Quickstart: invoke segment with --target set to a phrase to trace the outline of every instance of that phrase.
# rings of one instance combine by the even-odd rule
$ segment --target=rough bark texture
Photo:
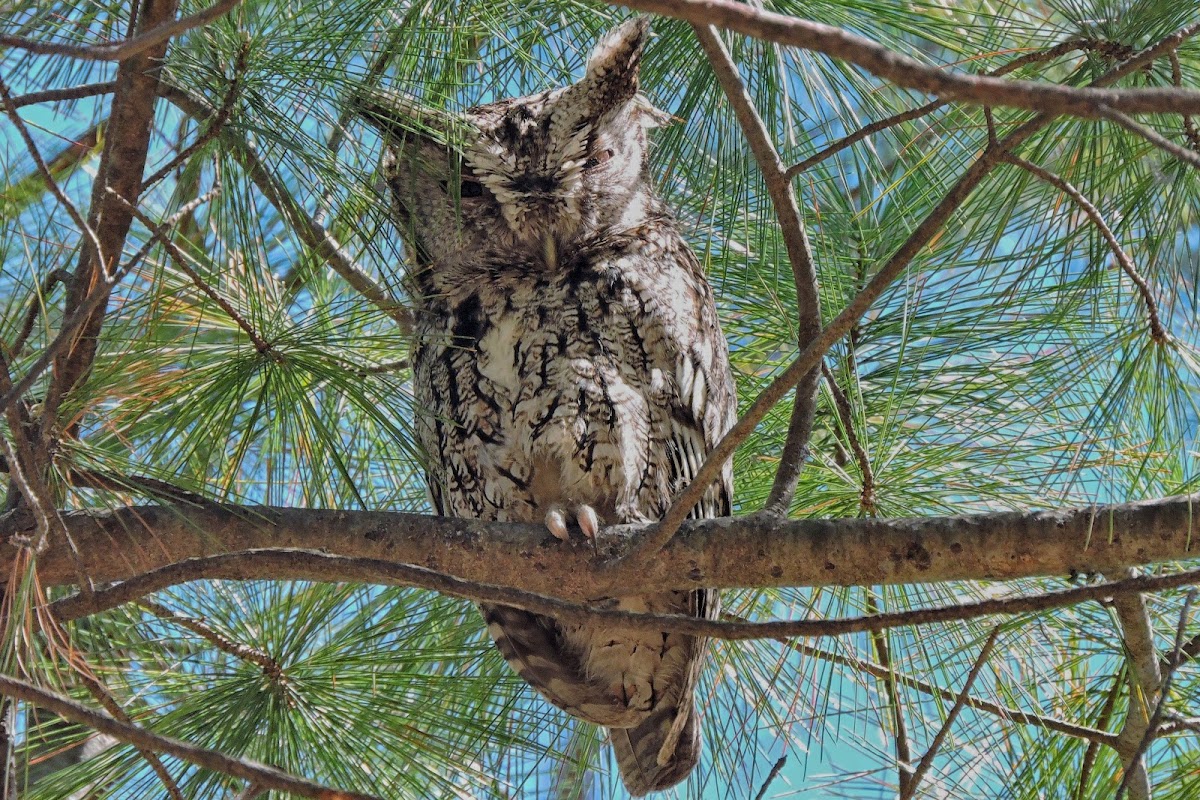
[[[1192,508],[1198,497],[1193,495],[1130,504],[1027,513],[1017,512],[894,520],[865,519],[787,520],[761,515],[690,522],[655,559],[617,571],[603,569],[601,563],[625,552],[645,526],[625,526],[603,530],[598,554],[583,542],[559,543],[541,526],[490,523],[399,513],[226,506],[152,506],[66,513],[63,518],[82,554],[84,571],[97,583],[120,580],[187,558],[271,547],[305,548],[333,554],[414,564],[470,580],[574,599],[596,597],[614,579],[628,590],[711,587],[865,585],[1116,572],[1124,567],[1193,558]],[[76,574],[65,543],[53,539],[37,563],[43,585],[76,584]],[[17,551],[9,537],[34,529],[31,517],[14,514],[0,520],[0,570],[9,571]],[[330,575],[263,575],[245,577],[331,579]]]

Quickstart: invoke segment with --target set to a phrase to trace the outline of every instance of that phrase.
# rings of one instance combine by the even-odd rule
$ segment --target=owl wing
[[[676,393],[671,397],[671,428],[668,443],[671,493],[675,494],[692,481],[707,457],[736,419],[736,389],[730,370],[725,340],[719,329],[711,296],[702,295],[692,346],[678,356],[675,372]],[[619,770],[629,791],[636,797],[672,786],[682,780],[700,759],[701,739],[693,697],[703,666],[708,639],[699,637],[684,637],[686,665],[678,690],[668,692],[665,699],[637,727],[609,730]],[[730,515],[732,504],[732,466],[727,463],[720,476],[688,515],[698,519]],[[720,599],[717,590],[707,589],[672,593],[679,597],[677,612],[716,620],[720,614]],[[679,255],[689,260],[698,273],[699,267],[689,250]],[[708,293],[707,284],[700,284],[699,291]]]

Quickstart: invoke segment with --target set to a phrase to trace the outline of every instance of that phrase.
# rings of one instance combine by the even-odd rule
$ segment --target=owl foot
[[[600,528],[600,522],[596,511],[588,505],[580,505],[573,508],[576,523],[585,537],[594,542],[596,535]],[[569,537],[566,512],[562,506],[554,505],[546,514],[545,523],[551,534],[560,540],[567,541]]]
[[[653,695],[653,689],[649,681],[638,682],[629,675],[623,675],[623,682],[614,682],[609,687],[609,692],[621,703],[630,710],[648,710],[652,707]]]

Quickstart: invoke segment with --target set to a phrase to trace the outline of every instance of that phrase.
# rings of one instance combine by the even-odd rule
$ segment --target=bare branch
[[[1114,746],[1122,762],[1123,776],[1118,791],[1119,796],[1126,788],[1136,800],[1150,800],[1151,786],[1141,755],[1139,745],[1147,731],[1159,701],[1158,695],[1162,680],[1151,622],[1144,598],[1140,593],[1114,598],[1113,605],[1120,623],[1126,654],[1126,672],[1128,687],[1128,700],[1125,719]],[[1133,570],[1122,572],[1129,577],[1138,574]]]
[[[1094,739],[1090,742],[1085,752],[1080,772],[1080,777],[1076,793],[1076,800],[1087,800],[1087,788],[1101,744],[1105,744],[1116,749],[1116,736],[1103,731],[1110,721],[1124,681],[1124,674],[1118,676],[1112,688],[1107,694],[1105,702],[1100,712],[1097,722],[1097,728],[1103,732],[1106,740]]]
[[[763,800],[770,786],[785,765],[787,760],[787,755],[785,752],[773,765],[756,796],[755,800]]]
[[[1146,308],[1151,336],[1155,342],[1161,344],[1167,341],[1168,335],[1160,320],[1157,304],[1146,280],[1141,276],[1129,255],[1124,250],[1096,207],[1074,186],[1053,172],[1013,154],[1006,153],[1005,160],[1025,170],[1068,195],[1083,211],[1097,228],[1109,246],[1122,269],[1138,289]]]
[[[660,14],[700,25],[715,25],[760,39],[822,53],[853,64],[900,87],[921,91],[944,100],[991,106],[1008,106],[1051,114],[1095,118],[1104,117],[1104,107],[1127,113],[1200,113],[1200,91],[1174,88],[1105,90],[1097,88],[1081,88],[964,74],[928,66],[913,58],[890,50],[875,42],[836,27],[779,14],[729,0],[609,0],[614,5]],[[1183,30],[1185,37],[1200,31],[1200,22]]]
[[[40,103],[55,102],[91,97],[114,92],[116,85],[116,81],[109,81],[55,89],[51,89],[29,93],[12,98],[13,105],[17,108]]]
[[[200,636],[222,651],[260,667],[265,675],[274,680],[278,680],[284,674],[279,663],[263,650],[243,643],[234,641],[214,630],[202,621],[176,612],[154,601],[142,599],[136,603],[161,619],[171,622]]]
[[[320,800],[379,800],[374,796],[324,787],[269,766],[246,759],[238,759],[129,724],[89,708],[68,698],[57,695],[12,677],[0,675],[0,693],[49,710],[70,721],[93,729],[140,748],[165,753],[206,769],[250,781],[254,784],[283,792],[290,792],[302,797]]]
[[[691,521],[658,557],[613,585],[603,559],[621,556],[652,529],[651,524],[604,528],[596,550],[583,542],[559,542],[541,525],[500,523],[392,512],[304,509],[216,504],[131,507],[64,512],[63,519],[83,554],[85,571],[98,583],[122,580],[189,558],[261,548],[289,547],[416,565],[483,584],[508,585],[518,573],[526,590],[568,598],[591,599],[617,587],[626,592],[731,587],[866,585],[1110,573],[1128,566],[1195,558],[1194,495],[1135,503],[1037,512],[1016,512],[908,519],[785,520],[764,515]],[[46,587],[75,583],[74,569],[61,541],[53,540],[38,560],[39,579]],[[27,534],[35,525],[25,514],[0,518],[0,537]],[[0,573],[6,574],[17,550],[0,541]],[[365,580],[347,574],[334,580]]]
[[[922,779],[931,766],[932,762],[964,705],[973,684],[990,656],[1001,628],[996,627],[991,632],[967,677],[963,687],[940,729],[916,768],[907,785],[901,792],[901,800],[911,800]]]
[[[734,110],[744,135],[758,165],[774,209],[793,274],[798,306],[798,345],[802,349],[820,333],[821,317],[817,278],[812,252],[792,184],[788,179],[769,132],[757,111],[726,47],[713,26],[696,26],[692,27],[725,94]],[[815,414],[818,371],[814,369],[801,379],[797,387],[788,433],[774,481],[764,508],[767,513],[786,514],[793,498],[797,480],[806,460]],[[687,514],[689,507],[671,510]]]
[[[1113,122],[1143,138],[1152,144],[1180,160],[1195,168],[1200,169],[1200,154],[1171,141],[1154,130],[1137,122],[1124,114],[1106,106],[1101,106],[1099,116]]]
[[[599,619],[610,620],[612,624],[642,630],[671,631],[724,640],[832,636],[910,626],[951,622],[995,615],[1016,615],[1064,607],[1088,601],[1106,601],[1117,594],[1138,591],[1157,591],[1186,585],[1200,578],[1200,569],[1158,576],[1141,576],[1115,582],[1060,590],[1029,596],[991,599],[956,605],[827,620],[797,620],[738,623],[695,618],[686,615],[637,613],[612,609],[611,604],[584,604],[501,585],[472,582],[421,567],[378,559],[352,558],[307,550],[272,548],[188,559],[135,577],[111,587],[55,601],[49,608],[63,622],[125,603],[164,588],[197,579],[246,580],[268,578],[278,580],[358,581],[382,585],[416,586],[475,601],[508,605],[568,622],[593,623]]]
[[[1182,120],[1185,135],[1193,152],[1200,153],[1200,130],[1197,126],[1195,120],[1189,115],[1183,115]],[[1177,87],[1182,87],[1182,70],[1177,51],[1173,49],[1168,55],[1172,73],[1172,84]]]
[[[854,455],[860,471],[862,482],[860,494],[860,508],[865,515],[870,516],[876,514],[875,493],[875,481],[870,459],[856,432],[851,408],[848,399],[837,383],[832,371],[822,362],[822,373],[831,392],[841,425],[848,443]]]
[[[159,25],[127,40],[84,46],[59,43],[40,42],[13,35],[0,33],[0,46],[21,49],[35,54],[62,56],[84,60],[101,61],[124,61],[191,29],[210,23],[227,13],[239,4],[242,0],[220,0],[213,5],[190,16]]]
[[[829,145],[813,155],[787,169],[786,176],[789,180],[847,148],[872,135],[895,126],[927,115],[945,106],[944,101],[934,101],[924,105],[869,124]],[[1047,49],[1023,55],[988,73],[989,76],[998,77],[1028,65],[1052,60],[1075,50],[1086,49],[1096,44],[1088,39],[1072,39]]]

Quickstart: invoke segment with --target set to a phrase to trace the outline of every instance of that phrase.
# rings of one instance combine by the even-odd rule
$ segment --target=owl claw
[[[573,509],[576,522],[585,538],[594,543],[600,527],[600,521],[596,512],[592,507],[585,505],[579,505]],[[569,537],[566,514],[562,506],[556,505],[550,508],[545,517],[545,524],[553,536],[562,541],[568,541]]]
[[[565,516],[561,507],[555,505],[547,513],[545,519],[545,523],[551,534],[556,538],[562,541],[567,541],[569,537]]]

